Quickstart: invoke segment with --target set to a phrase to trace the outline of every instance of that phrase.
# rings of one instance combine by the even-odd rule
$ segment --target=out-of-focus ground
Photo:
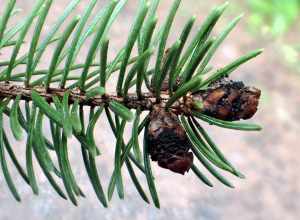
[[[153,163],[154,174],[162,208],[158,210],[151,205],[146,205],[139,197],[125,169],[125,188],[126,192],[124,201],[119,200],[115,195],[108,209],[104,209],[98,202],[84,170],[78,144],[74,141],[70,155],[71,162],[80,185],[85,191],[87,198],[79,201],[79,207],[75,207],[70,203],[59,198],[49,186],[44,176],[39,172],[40,197],[33,196],[31,191],[18,176],[15,170],[11,169],[22,196],[22,203],[18,203],[13,200],[1,175],[0,178],[0,220],[17,220],[21,219],[42,220],[70,219],[75,220],[83,219],[138,220],[163,220],[167,219],[178,220],[224,220],[236,218],[244,220],[261,220],[265,219],[280,220],[296,220],[300,218],[300,150],[298,141],[300,130],[300,75],[286,64],[280,52],[280,40],[252,35],[248,31],[246,22],[250,12],[236,0],[231,2],[231,6],[217,25],[214,33],[219,33],[228,21],[238,14],[245,12],[244,19],[230,35],[216,55],[213,62],[218,68],[250,50],[258,48],[265,48],[264,53],[256,59],[246,64],[232,74],[232,79],[241,79],[247,84],[261,88],[263,94],[259,110],[253,120],[260,123],[264,128],[262,132],[244,132],[232,131],[206,126],[209,132],[220,146],[227,157],[248,177],[244,181],[228,175],[228,178],[235,184],[235,189],[229,189],[218,183],[213,177],[206,173],[214,183],[214,188],[209,188],[203,185],[191,172],[184,176],[174,174],[159,168]],[[113,160],[114,138],[104,117],[98,122],[96,139],[97,143],[101,147],[103,154],[98,160],[101,178],[106,190],[112,169]],[[186,20],[194,13],[197,17],[197,27],[213,6],[223,2],[218,0],[205,1],[195,0],[184,0],[180,9],[171,33],[170,42],[173,42],[180,32]],[[127,6],[111,30],[110,36],[113,54],[123,45],[137,8],[137,1],[129,0]],[[64,10],[67,0],[54,1],[54,5],[48,19],[47,29]],[[24,10],[17,18],[22,18],[31,7],[34,1],[30,0],[17,0],[17,5]],[[300,40],[300,29],[293,28],[286,35],[286,41]],[[171,1],[161,1],[159,16],[162,20],[166,15]],[[25,147],[24,143],[14,143],[13,147],[16,151],[21,153]],[[83,11],[88,1],[83,0],[78,9],[78,13]],[[140,178],[146,187],[145,179],[140,174]],[[44,59],[52,55],[50,50]],[[5,0],[0,0],[1,9]],[[23,163],[25,155],[19,157]],[[0,61],[6,55],[0,54]],[[130,127],[126,131],[130,137]],[[83,50],[87,51],[88,47]]]

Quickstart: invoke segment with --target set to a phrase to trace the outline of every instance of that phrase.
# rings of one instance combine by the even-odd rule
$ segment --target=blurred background
[[[78,142],[69,143],[75,149],[70,152],[71,161],[76,176],[87,197],[80,200],[79,207],[75,207],[70,203],[59,198],[49,186],[44,176],[39,171],[40,197],[33,196],[31,191],[16,174],[15,181],[22,196],[22,203],[18,203],[13,200],[1,175],[0,180],[0,220],[13,220],[24,219],[39,220],[43,219],[54,220],[106,219],[121,220],[127,219],[136,220],[163,220],[167,219],[178,220],[224,220],[236,218],[244,220],[259,220],[263,219],[282,220],[300,220],[300,151],[298,137],[300,130],[300,26],[300,0],[229,0],[230,6],[216,26],[213,34],[218,34],[230,20],[244,12],[244,18],[229,36],[215,56],[212,64],[216,67],[220,67],[253,49],[264,48],[263,54],[240,68],[232,74],[232,79],[242,80],[248,85],[253,85],[263,90],[259,111],[252,120],[261,124],[264,128],[262,132],[246,132],[233,131],[207,126],[208,131],[234,165],[246,175],[246,179],[242,180],[231,176],[227,176],[235,184],[235,189],[230,189],[220,184],[207,173],[214,184],[214,188],[205,187],[191,172],[184,176],[178,175],[159,168],[156,164],[152,163],[162,207],[159,211],[151,205],[147,205],[141,200],[125,170],[125,201],[120,201],[115,194],[108,210],[101,207],[95,195],[84,170]],[[189,16],[196,15],[198,21],[194,27],[194,32],[215,5],[225,2],[220,0],[183,0],[171,32],[170,43],[177,38]],[[104,153],[98,160],[101,178],[106,189],[112,172],[114,139],[104,117],[97,124],[96,141]],[[110,57],[114,55],[124,44],[129,29],[137,10],[138,0],[129,0],[126,7],[113,26],[110,33],[111,45]],[[69,0],[56,0],[53,5],[44,32],[56,21],[57,16],[63,12]],[[16,16],[16,21],[21,19],[30,11],[34,0],[17,0],[17,6],[24,10]],[[165,18],[172,2],[163,0],[159,7],[160,23]],[[24,162],[24,143],[14,143],[14,148],[19,154],[20,161]],[[83,0],[75,13],[80,14],[89,1]],[[43,60],[47,62],[47,56],[52,56],[51,47]],[[5,0],[0,0],[0,11],[2,11]],[[0,56],[0,60],[7,56],[4,51]],[[99,10],[105,1],[99,1]],[[145,179],[141,175],[140,179],[146,185]],[[87,45],[83,50],[83,55],[88,49]],[[10,172],[17,174],[13,167]],[[126,131],[130,137],[130,127]]]

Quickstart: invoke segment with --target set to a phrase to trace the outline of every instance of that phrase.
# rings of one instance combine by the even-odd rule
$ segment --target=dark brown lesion
[[[208,86],[205,90],[186,95],[182,100],[183,106],[179,105],[181,111],[188,115],[193,110],[195,110],[212,117],[228,121],[233,121],[243,119],[249,119],[256,113],[261,93],[259,89],[252,87],[245,86],[243,82],[229,80],[224,78],[223,78]],[[170,170],[177,173],[184,174],[190,169],[193,163],[193,155],[190,151],[192,144],[187,135],[178,118],[178,112],[175,108],[168,111],[164,108],[162,102],[153,106],[153,108],[150,113],[150,123],[147,128],[148,130],[148,134],[147,138],[149,149],[149,153],[153,161],[157,161],[159,166]],[[201,107],[196,109],[194,103],[197,102],[202,103]],[[168,90],[166,81],[163,85],[163,91]]]
[[[203,106],[202,113],[215,118],[224,120],[229,121],[234,121],[242,119],[249,119],[256,113],[258,106],[261,93],[259,89],[252,87],[245,86],[243,82],[238,81],[234,81],[223,78],[209,86],[205,91],[199,91],[192,94],[193,100],[202,102]]]
[[[157,161],[159,166],[170,170],[177,173],[183,174],[188,171],[191,167],[193,163],[193,154],[189,151],[192,145],[185,131],[181,125],[177,115],[171,112],[165,111],[163,107],[155,106],[154,110],[150,113],[150,117],[151,121],[148,127],[148,133],[147,140],[149,148],[149,153],[153,161]]]

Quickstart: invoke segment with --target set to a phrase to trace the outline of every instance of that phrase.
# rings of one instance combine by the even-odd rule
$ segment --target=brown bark
[[[243,119],[249,119],[256,113],[260,96],[260,90],[253,87],[247,87],[241,82],[237,82],[223,79],[213,84],[204,91],[190,93],[176,102],[174,104],[171,108],[172,112],[176,114],[183,114],[188,115],[193,110],[197,111],[216,118],[229,121],[233,121]],[[31,101],[31,94],[33,90],[37,92],[49,102],[52,102],[54,96],[62,98],[66,91],[70,91],[69,102],[72,103],[76,100],[79,100],[80,105],[93,106],[99,106],[103,104],[107,104],[113,100],[123,104],[130,109],[137,109],[138,107],[142,110],[147,110],[151,111],[155,105],[159,105],[163,107],[169,98],[168,91],[162,91],[159,103],[156,102],[155,94],[150,92],[144,93],[141,99],[138,98],[136,94],[130,94],[126,97],[120,97],[114,94],[106,94],[102,96],[97,96],[89,99],[85,94],[78,90],[70,90],[55,88],[50,88],[46,90],[42,87],[26,88],[22,86],[8,83],[0,83],[0,98],[14,98],[19,95],[21,96],[21,100]],[[199,104],[196,108],[195,102],[202,103],[202,106],[199,110]]]

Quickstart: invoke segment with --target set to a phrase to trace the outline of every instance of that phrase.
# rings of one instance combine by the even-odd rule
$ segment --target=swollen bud
[[[148,135],[146,139],[147,143],[149,147],[149,152],[153,161],[157,161],[159,166],[170,170],[177,173],[183,174],[188,171],[191,167],[193,163],[193,154],[189,151],[192,145],[185,131],[181,125],[177,115],[171,112],[167,112],[164,108],[156,105],[150,114],[150,122],[147,128],[148,130]]]
[[[253,87],[246,87],[243,83],[225,79],[223,78],[209,86],[207,90],[203,91],[199,91],[192,94],[193,102],[198,104],[194,106],[195,110],[199,110],[199,103],[202,103],[202,107],[201,111],[202,113],[215,118],[227,121],[234,121],[242,119],[249,119],[256,113],[259,102],[261,91]]]

